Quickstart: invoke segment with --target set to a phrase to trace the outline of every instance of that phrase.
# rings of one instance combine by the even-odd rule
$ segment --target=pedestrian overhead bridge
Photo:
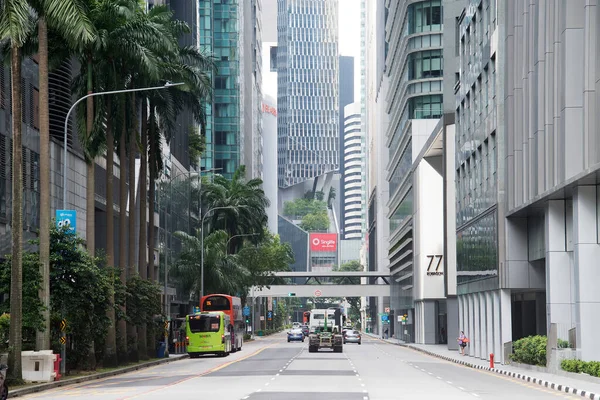
[[[284,297],[294,293],[296,297],[369,297],[390,296],[389,278],[390,278],[389,272],[367,271],[363,272],[357,271],[343,271],[317,272],[309,271],[307,272],[277,272],[271,275],[274,283],[263,287],[252,287],[250,295],[256,297],[263,297],[267,296],[278,297]],[[276,278],[293,279],[297,282],[303,280],[303,284],[292,284],[294,283],[283,284],[275,283],[278,279]],[[351,278],[366,278],[368,283],[362,284],[353,284]],[[331,282],[334,278],[335,282]]]

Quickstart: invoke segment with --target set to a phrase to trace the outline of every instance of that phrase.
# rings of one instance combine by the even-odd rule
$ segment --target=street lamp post
[[[226,244],[226,256],[228,253],[228,246],[231,240],[237,237],[241,237],[256,236],[261,235],[258,233],[251,233],[247,234],[239,234],[231,236],[228,240]]]
[[[231,206],[220,206],[218,207],[214,207],[210,209],[202,216],[200,228],[201,228],[201,280],[200,285],[201,283],[200,294],[200,301],[204,295],[204,219],[213,211],[221,209],[234,209],[237,207]],[[238,208],[244,208],[244,206],[238,206]]]
[[[64,126],[64,139],[63,172],[63,209],[66,209],[67,205],[67,166],[68,148],[67,144],[68,132],[68,123],[70,115],[73,110],[79,103],[88,98],[103,95],[108,95],[125,93],[143,91],[166,89],[175,86],[183,85],[185,83],[173,83],[167,82],[165,85],[152,87],[128,89],[90,93],[78,99],[69,109],[66,116]],[[107,172],[113,166],[109,166],[107,168]]]

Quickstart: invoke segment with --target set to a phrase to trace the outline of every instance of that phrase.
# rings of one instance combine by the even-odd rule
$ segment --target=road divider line
[[[195,378],[201,377],[220,370],[235,363],[242,361],[257,355],[263,351],[269,348],[273,347],[278,343],[273,343],[261,348],[250,354],[244,356],[236,360],[233,360],[193,376],[184,378],[164,386],[142,393],[131,396],[123,397],[117,400],[128,400],[141,397],[142,396],[146,396],[150,393],[152,393],[172,387]]]

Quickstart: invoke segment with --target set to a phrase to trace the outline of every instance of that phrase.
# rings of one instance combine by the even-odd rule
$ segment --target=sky
[[[360,0],[339,0],[339,10],[338,30],[339,34],[339,55],[350,56],[354,56],[354,74],[355,102],[360,98],[360,32],[361,28],[360,21]]]

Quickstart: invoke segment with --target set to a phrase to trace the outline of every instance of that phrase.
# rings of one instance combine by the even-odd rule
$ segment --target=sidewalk
[[[367,333],[364,334],[390,344],[397,345],[415,350],[439,358],[476,369],[480,369],[497,373],[519,379],[562,392],[578,395],[584,398],[593,399],[600,399],[600,378],[591,377],[583,374],[577,374],[560,371],[557,373],[544,372],[512,365],[495,364],[495,368],[491,369],[488,361],[469,356],[461,356],[458,351],[448,350],[447,345],[427,345],[410,343],[406,343],[397,339],[383,339],[379,336]]]
[[[140,363],[135,365],[127,366],[104,372],[94,373],[88,375],[70,378],[67,377],[58,381],[37,384],[17,389],[11,389],[9,386],[9,398],[18,397],[64,386],[76,384],[100,379],[118,375],[158,365],[189,358],[188,354],[171,354],[168,358],[158,359]]]

